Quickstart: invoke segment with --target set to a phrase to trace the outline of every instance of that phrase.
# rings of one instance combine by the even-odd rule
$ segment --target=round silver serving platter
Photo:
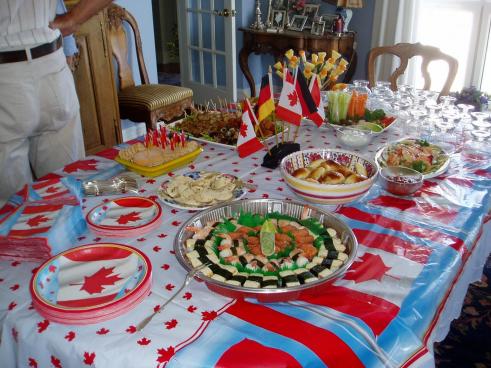
[[[186,256],[186,240],[194,236],[191,231],[186,230],[187,226],[204,227],[207,223],[219,221],[233,216],[241,211],[264,215],[273,212],[277,212],[300,219],[305,207],[307,207],[306,217],[316,218],[326,227],[335,229],[339,237],[347,249],[348,258],[343,266],[328,276],[313,282],[297,286],[285,288],[269,289],[254,288],[232,285],[209,278],[200,273],[198,277],[206,282],[209,289],[222,295],[234,298],[255,298],[261,302],[275,302],[299,299],[302,294],[315,294],[328,292],[329,284],[343,275],[353,262],[357,252],[358,242],[352,230],[348,225],[333,214],[318,208],[298,202],[275,199],[251,199],[247,200],[240,200],[224,204],[217,205],[195,215],[184,224],[175,238],[174,247],[175,254],[180,264],[188,271],[193,269]]]

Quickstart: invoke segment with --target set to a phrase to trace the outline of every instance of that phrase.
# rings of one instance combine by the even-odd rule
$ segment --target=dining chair
[[[139,29],[135,18],[123,8],[115,4],[111,4],[108,8],[108,36],[112,54],[117,64],[119,85],[118,98],[121,119],[128,119],[135,122],[145,122],[147,129],[156,129],[157,121],[162,120],[168,121],[181,115],[192,106],[193,91],[188,88],[163,84],[150,84],[148,75],[142,51],[142,43]],[[141,85],[135,85],[128,57],[128,34],[125,28],[124,23],[129,24],[134,36],[139,72],[141,81]]]
[[[429,90],[431,83],[431,78],[428,70],[428,66],[431,61],[442,60],[448,62],[448,74],[444,85],[440,92],[439,96],[448,95],[458,69],[458,61],[453,57],[444,53],[436,47],[423,45],[420,43],[409,44],[411,43],[398,43],[397,45],[377,47],[371,49],[368,56],[368,79],[372,88],[375,84],[375,62],[377,57],[381,55],[388,54],[396,56],[400,59],[400,64],[392,73],[389,78],[392,90],[397,90],[397,78],[404,73],[408,65],[408,61],[413,57],[418,56],[422,57],[421,71],[424,78],[424,89]]]

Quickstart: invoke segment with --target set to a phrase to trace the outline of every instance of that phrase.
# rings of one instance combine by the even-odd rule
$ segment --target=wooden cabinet
[[[355,34],[351,32],[339,34],[326,34],[322,36],[313,35],[307,31],[299,32],[287,30],[280,33],[271,33],[264,31],[259,31],[246,28],[239,28],[243,33],[243,46],[239,54],[239,64],[249,84],[251,92],[251,96],[255,96],[255,83],[251,72],[248,65],[248,61],[250,53],[261,54],[272,54],[276,60],[283,60],[284,54],[288,49],[292,49],[296,52],[303,50],[314,52],[336,50],[349,60],[349,67],[344,77],[344,82],[349,82],[355,72],[357,61],[357,55],[355,49]]]
[[[122,142],[117,92],[115,86],[111,54],[105,31],[107,18],[105,11],[101,11],[81,26],[75,35],[79,52],[74,72],[74,76],[80,107],[86,154],[93,154]]]

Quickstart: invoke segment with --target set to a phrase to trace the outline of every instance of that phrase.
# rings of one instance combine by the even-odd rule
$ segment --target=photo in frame
[[[301,15],[294,15],[291,20],[290,24],[289,29],[295,31],[300,31],[300,32],[304,30],[305,24],[307,21],[307,16]]]
[[[271,28],[279,30],[283,30],[285,27],[287,23],[287,11],[285,10],[272,10],[271,23]]]
[[[273,24],[273,12],[279,10],[288,12],[288,8],[289,2],[291,0],[269,0],[269,3],[267,16],[267,20],[266,24],[269,29],[274,30],[278,30],[278,28],[274,27]],[[288,18],[287,17],[285,20],[285,26],[288,22]]]
[[[303,15],[307,17],[307,20],[304,27],[305,29],[309,29],[311,28],[317,14],[319,10],[320,5],[318,4],[306,4],[303,11]]]
[[[319,20],[325,22],[325,25],[324,30],[329,32],[333,32],[334,27],[334,23],[338,17],[338,15],[336,14],[322,14]]]
[[[323,36],[325,28],[325,22],[323,21],[315,21],[312,23],[311,32],[312,35]]]

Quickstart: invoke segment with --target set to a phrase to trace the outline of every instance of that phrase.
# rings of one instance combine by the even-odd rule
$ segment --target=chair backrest
[[[133,32],[136,48],[141,84],[149,84],[149,80],[143,57],[141,38],[137,23],[134,17],[125,9],[115,4],[110,4],[107,9],[108,19],[108,28],[107,32],[112,52],[118,67],[118,75],[120,90],[135,85],[132,74],[132,70],[128,60],[127,34],[124,25],[124,21],[130,26]]]
[[[447,62],[449,67],[446,81],[441,91],[439,96],[448,95],[458,69],[458,61],[450,55],[445,54],[435,47],[431,46],[426,46],[419,43],[412,44],[408,43],[399,43],[392,46],[376,47],[370,50],[368,58],[368,78],[371,86],[375,86],[375,61],[378,56],[385,54],[392,54],[400,58],[400,64],[390,76],[391,90],[397,90],[397,80],[399,76],[403,74],[407,67],[409,59],[415,56],[422,56],[421,71],[425,81],[423,89],[427,90],[430,88],[431,80],[428,70],[428,66],[431,61],[438,60],[443,60]]]

